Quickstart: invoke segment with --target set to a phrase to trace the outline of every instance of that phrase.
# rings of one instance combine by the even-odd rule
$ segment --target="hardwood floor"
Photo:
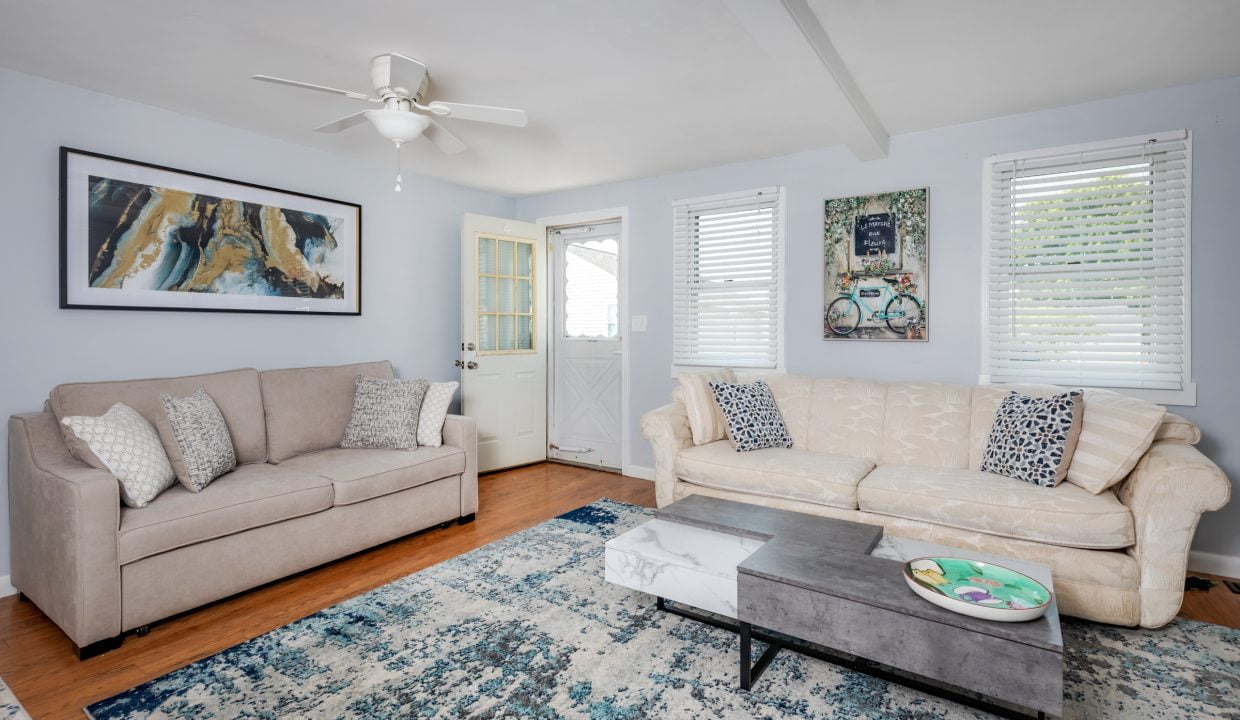
[[[648,481],[571,466],[546,463],[484,476],[479,481],[479,510],[474,522],[415,535],[306,572],[153,626],[146,637],[127,636],[121,648],[85,661],[77,660],[69,639],[30,602],[19,602],[16,596],[0,598],[0,673],[33,718],[84,718],[82,707],[364,592],[604,497],[653,507],[655,486]]]
[[[485,476],[479,482],[480,508],[475,522],[405,538],[155,625],[145,637],[128,636],[120,649],[79,662],[68,639],[32,604],[13,597],[0,598],[0,673],[33,718],[82,718],[84,706],[378,586],[483,545],[603,497],[649,506],[654,506],[654,485],[647,481],[567,465],[541,464]],[[1186,593],[1182,616],[1240,628],[1240,598],[1220,582],[1211,591]]]

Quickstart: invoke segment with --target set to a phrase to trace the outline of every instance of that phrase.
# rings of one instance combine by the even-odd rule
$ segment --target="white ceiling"
[[[261,73],[367,92],[369,57],[392,50],[418,57],[431,67],[433,99],[524,108],[530,116],[528,129],[445,121],[472,149],[449,158],[421,140],[406,155],[407,170],[510,195],[525,195],[843,144],[857,131],[857,117],[778,0],[268,0],[109,0],[0,0],[0,65],[319,148],[391,162],[391,148],[367,125],[336,135],[315,134],[311,128],[367,106],[353,100],[252,82],[248,75]],[[1229,0],[1063,0],[1043,1],[809,0],[848,71],[886,132],[897,134],[1203,80],[1240,75],[1240,3]]]

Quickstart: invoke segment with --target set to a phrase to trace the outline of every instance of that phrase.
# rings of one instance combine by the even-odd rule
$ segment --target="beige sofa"
[[[1168,623],[1180,609],[1188,552],[1201,512],[1220,509],[1230,498],[1230,483],[1217,466],[1192,446],[1201,436],[1196,426],[1169,412],[1156,432],[1154,442],[1121,484],[1095,495],[1069,482],[1050,489],[979,471],[993,415],[1007,389],[926,383],[894,383],[775,374],[765,375],[794,442],[794,448],[736,452],[727,439],[694,446],[679,388],[672,403],[645,414],[641,428],[655,451],[657,504],[663,506],[694,493],[885,526],[889,534],[1031,560],[1051,566],[1062,613],[1119,625],[1157,627]]]
[[[248,369],[179,378],[61,385],[52,391],[45,412],[14,415],[9,422],[9,495],[13,585],[40,608],[72,639],[83,657],[115,647],[127,631],[393,539],[454,520],[472,521],[477,508],[476,426],[470,418],[448,415],[441,447],[421,447],[414,451],[339,449],[351,411],[357,374],[392,378],[392,365],[381,362],[347,366],[264,371]],[[159,393],[185,394],[204,387],[220,407],[233,439],[239,466],[195,495],[176,484],[141,510],[122,506],[116,478],[73,457],[57,419],[69,415],[98,415],[122,401],[154,421]]]

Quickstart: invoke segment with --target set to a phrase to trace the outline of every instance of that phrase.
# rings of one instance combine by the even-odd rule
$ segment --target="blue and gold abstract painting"
[[[65,255],[67,292],[77,297],[68,299],[66,307],[140,307],[307,312],[347,312],[357,309],[360,206],[158,168],[153,169],[112,158],[73,155],[68,164]]]

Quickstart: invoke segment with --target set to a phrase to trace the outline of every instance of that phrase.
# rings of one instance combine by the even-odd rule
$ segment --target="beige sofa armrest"
[[[109,472],[84,465],[69,454],[53,414],[45,412],[11,416],[9,424],[9,459],[8,478],[11,533],[12,584],[30,599],[59,626],[80,648],[121,634],[121,585],[117,551],[120,505],[119,484]]]
[[[466,453],[466,465],[461,480],[461,502],[460,517],[473,516],[478,510],[478,469],[477,426],[474,418],[449,414],[446,418],[442,433],[443,441],[446,445],[461,448]]]
[[[1201,513],[1221,509],[1229,501],[1231,488],[1229,480],[1216,465],[1192,445],[1171,441],[1160,441],[1154,443],[1117,491],[1118,498],[1128,506],[1134,517],[1137,543],[1128,551],[1137,561],[1140,569],[1141,627],[1159,627],[1173,620],[1181,606],[1188,553]]]
[[[678,401],[645,413],[640,421],[643,435],[652,445],[655,461],[656,502],[659,507],[663,507],[673,502],[673,491],[676,480],[674,470],[676,458],[680,451],[692,445],[692,437],[685,406]]]

